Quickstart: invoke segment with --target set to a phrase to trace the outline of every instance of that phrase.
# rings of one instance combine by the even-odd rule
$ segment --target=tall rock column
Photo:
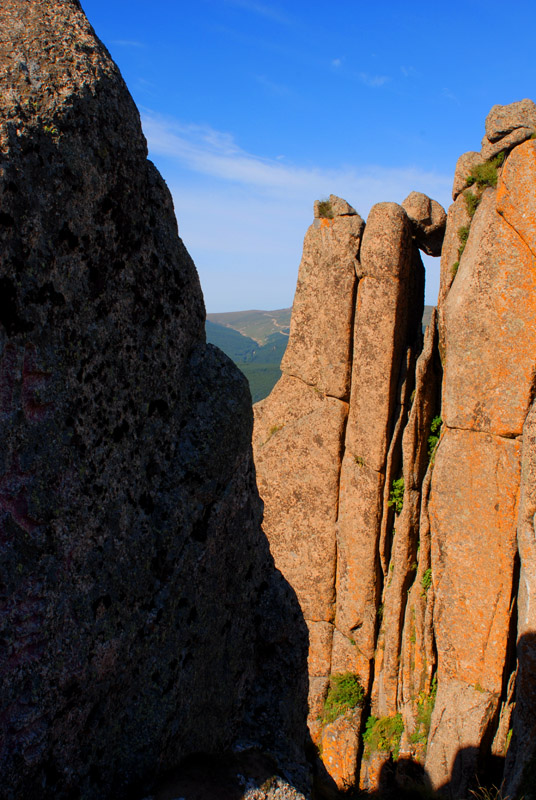
[[[485,189],[471,224],[467,242],[449,292],[443,295],[441,310],[444,370],[442,418],[446,429],[437,453],[431,488],[432,572],[435,601],[434,621],[438,653],[438,693],[425,765],[436,787],[449,780],[454,792],[463,793],[477,770],[479,753],[487,746],[508,675],[508,646],[512,604],[517,588],[515,584],[516,527],[520,474],[521,435],[534,390],[536,341],[535,310],[536,287],[534,215],[525,213],[536,183],[535,142],[527,142],[512,150],[499,176],[497,189]],[[455,237],[459,231],[447,228],[447,239]]]
[[[283,376],[268,398],[255,407],[254,447],[260,494],[265,504],[264,526],[277,564],[296,591],[309,626],[310,728],[313,739],[321,745],[325,767],[340,789],[354,784],[360,749],[361,709],[325,725],[321,718],[330,676],[350,672],[358,675],[366,689],[370,684],[381,592],[381,524],[385,488],[399,468],[402,432],[411,392],[411,366],[419,346],[423,298],[423,267],[413,240],[413,227],[404,209],[394,204],[380,204],[372,210],[364,234],[360,261],[358,255],[363,223],[345,202],[331,196],[332,219],[317,219],[306,235],[293,312],[289,345],[282,366]],[[390,541],[382,542],[387,551]]]
[[[350,390],[350,369],[359,250],[364,222],[346,202],[332,195],[326,217],[320,217],[317,204],[315,221],[306,234],[293,311],[289,343],[282,365],[283,375],[269,397],[255,406],[254,450],[259,491],[264,502],[264,525],[276,563],[296,592],[309,629],[310,727],[314,737],[318,736],[318,719],[330,676],[335,600],[336,544],[335,527],[337,516],[341,454]]]
[[[418,253],[412,242],[411,226],[404,210],[392,202],[375,205],[369,214],[362,245],[360,278],[357,297],[352,364],[352,385],[349,414],[344,444],[337,527],[337,589],[336,634],[333,672],[352,665],[365,685],[369,684],[378,626],[377,612],[381,598],[382,567],[380,555],[380,535],[388,458],[397,418],[408,409],[401,404],[408,340],[420,340],[420,319],[422,315],[423,268]],[[389,470],[395,477],[400,465],[400,440]]]

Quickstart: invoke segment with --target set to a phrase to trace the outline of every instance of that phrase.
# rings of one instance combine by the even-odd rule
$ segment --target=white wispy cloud
[[[331,61],[331,65],[336,68],[340,68],[342,65],[342,59],[340,58],[336,58]]]
[[[365,72],[359,72],[358,76],[362,83],[367,86],[373,88],[377,88],[382,86],[389,81],[389,77],[384,75],[371,75]]]
[[[284,96],[288,96],[292,94],[291,90],[288,86],[274,82],[267,78],[263,75],[255,76],[256,81],[267,90],[270,94],[283,97]]]
[[[416,69],[412,66],[406,66],[402,65],[400,68],[402,74],[405,78],[414,77],[418,75],[418,73]]]
[[[457,104],[459,104],[459,100],[457,96],[447,87],[445,87],[442,91],[443,96],[448,99]]]
[[[117,40],[111,40],[111,44],[116,46],[136,48],[145,48],[146,44],[142,42],[134,40],[124,40],[121,39]]]
[[[275,308],[290,305],[293,296],[303,236],[312,219],[313,200],[333,193],[345,198],[365,217],[373,204],[380,201],[400,202],[413,190],[422,191],[445,205],[449,200],[452,177],[414,167],[393,168],[371,164],[351,164],[335,166],[331,169],[298,165],[249,153],[239,146],[231,134],[215,130],[209,126],[190,124],[157,115],[147,110],[141,116],[151,156],[159,165],[172,193],[181,233],[198,267],[208,310],[213,311],[254,307]],[[431,296],[437,295],[436,281],[432,281]]]
[[[257,0],[226,0],[227,4],[240,8],[272,20],[279,23],[287,25],[291,23],[291,21],[289,17],[274,7],[263,3],[257,2]]]

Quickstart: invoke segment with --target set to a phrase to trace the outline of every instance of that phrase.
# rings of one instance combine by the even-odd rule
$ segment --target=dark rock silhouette
[[[123,798],[194,752],[216,753],[237,745],[267,747],[306,783],[303,764],[306,634],[295,597],[276,570],[260,527],[261,512],[251,455],[251,407],[245,379],[225,356],[204,342],[204,307],[196,270],[178,235],[169,191],[148,158],[138,114],[117,69],[74,0],[53,2],[6,0],[0,6],[0,434],[0,576],[1,640],[0,663],[1,793],[4,798]]]

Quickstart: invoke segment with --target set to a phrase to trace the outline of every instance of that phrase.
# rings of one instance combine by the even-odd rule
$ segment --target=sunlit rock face
[[[456,165],[452,204],[447,215],[427,196],[412,191],[401,207],[389,202],[374,206],[358,241],[350,230],[351,215],[317,220],[306,236],[284,375],[269,397],[255,407],[254,450],[267,534],[278,566],[296,590],[310,630],[310,731],[321,752],[323,782],[343,788],[359,783],[366,791],[411,789],[415,782],[454,798],[465,797],[478,782],[504,783],[509,796],[533,797],[536,784],[534,665],[536,661],[534,604],[536,564],[534,546],[534,399],[536,391],[536,105],[527,100],[491,110],[481,151],[463,154]],[[422,268],[416,247],[442,256],[439,301],[425,335],[421,338]],[[326,714],[338,676],[359,674],[364,700],[341,706],[336,720]],[[311,364],[332,363],[336,351],[341,389],[330,388]],[[354,252],[355,280],[350,277],[348,247]],[[366,708],[372,714],[363,740]],[[305,342],[314,342],[308,361]]]
[[[0,463],[1,749],[2,797],[121,798],[150,785],[153,778],[192,752],[220,752],[240,741],[265,747],[289,764],[300,762],[304,736],[305,632],[296,600],[274,567],[264,535],[251,455],[251,407],[245,379],[224,355],[204,342],[204,307],[196,270],[178,235],[169,191],[148,157],[137,111],[113,62],[92,30],[76,0],[38,1],[5,0],[0,6]]]

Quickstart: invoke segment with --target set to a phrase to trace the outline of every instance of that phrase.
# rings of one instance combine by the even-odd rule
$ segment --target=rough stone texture
[[[414,400],[404,433],[402,446],[403,458],[404,496],[401,514],[393,521],[396,528],[393,539],[387,582],[384,592],[382,626],[377,651],[375,671],[375,684],[372,691],[372,705],[374,714],[379,717],[397,714],[398,708],[398,688],[403,626],[409,590],[415,578],[415,573],[424,551],[418,553],[421,504],[421,487],[427,470],[429,459],[427,440],[431,422],[439,407],[439,398],[441,371],[437,356],[437,338],[436,315],[435,309],[426,332],[424,346],[416,368],[416,383]]]
[[[337,511],[340,462],[340,444],[347,413],[347,405],[339,400],[326,396],[294,377],[283,375],[268,398],[255,405],[255,427],[253,441],[259,491],[264,502],[264,528],[267,533],[276,564],[296,591],[310,633],[309,650],[309,668],[311,677],[324,680],[311,680],[309,692],[309,723],[312,736],[316,738],[319,734],[318,716],[330,673],[332,625],[334,616],[336,555],[335,527]]]
[[[434,789],[445,789],[441,794],[454,798],[464,798],[469,796],[469,790],[475,786],[475,777],[481,764],[481,752],[489,734],[498,705],[498,696],[478,686],[476,687],[452,677],[446,686],[440,682],[431,725],[426,761],[426,771]]]
[[[251,409],[245,380],[227,358],[203,341],[204,308],[196,271],[178,236],[170,195],[147,155],[137,112],[115,66],[74,0],[50,3],[3,0],[0,10],[0,247],[2,254],[0,293],[0,604],[2,611],[0,771],[4,798],[122,798],[191,752],[219,751],[240,738],[261,739],[276,752],[298,759],[303,737],[305,637],[297,604],[274,566],[260,528],[261,514],[250,451]]]
[[[484,161],[488,160],[492,158],[502,151],[508,151],[532,137],[535,132],[535,128],[521,127],[516,129],[497,142],[490,142],[486,136],[482,139],[481,148],[481,156]]]
[[[443,327],[441,315],[445,299],[457,273],[456,262],[460,263],[461,259],[458,252],[460,247],[459,228],[469,226],[471,222],[471,218],[468,212],[464,194],[472,190],[469,189],[458,195],[455,201],[448,209],[446,231],[441,255],[440,270],[440,285],[438,299],[438,308],[440,333]]]
[[[351,215],[357,215],[356,210],[348,203],[343,199],[331,194],[328,201],[331,217]],[[314,202],[314,219],[317,220],[324,219],[327,217],[321,217],[320,208],[321,203],[325,203],[327,202],[318,200]]]
[[[419,536],[419,554],[416,575],[408,594],[402,638],[398,694],[398,708],[402,714],[407,744],[418,763],[424,763],[427,732],[419,721],[419,703],[430,702],[434,676],[436,672],[437,651],[433,623],[434,593],[432,584],[427,590],[423,588],[423,576],[431,574],[431,548],[430,525],[428,507],[433,463],[430,463],[422,485]],[[417,742],[410,742],[410,738],[414,733],[418,736]]]
[[[293,308],[289,341],[281,366],[282,372],[299,378],[308,384],[327,394],[340,398],[348,398],[350,374],[350,354],[355,298],[357,261],[364,222],[354,211],[353,214],[315,221],[306,234]],[[336,201],[350,208],[344,201],[332,196],[334,206]]]
[[[511,153],[502,170],[497,189],[497,211],[516,232],[532,255],[536,257],[536,198],[535,194],[536,168],[536,140],[524,144]]]
[[[306,620],[332,622],[334,613],[335,547],[335,528],[340,464],[339,457],[340,440],[346,415],[346,403],[321,394],[294,377],[283,375],[269,397],[255,405],[254,447],[258,486],[265,505],[264,523],[276,563],[296,592]]]
[[[507,751],[507,776],[504,795],[535,797],[536,775],[534,728],[536,652],[532,600],[536,579],[534,543],[536,422],[533,408],[536,379],[536,141],[519,142],[530,126],[500,122],[498,113],[490,147],[511,150],[499,172],[497,190],[464,186],[472,165],[482,162],[482,155],[470,152],[459,159],[443,245],[437,326],[433,318],[420,359],[421,268],[414,242],[415,227],[402,207],[381,203],[370,212],[359,254],[348,410],[340,430],[335,552],[328,548],[329,568],[336,561],[333,618],[309,626],[316,655],[310,662],[314,695],[309,721],[315,742],[326,740],[325,768],[340,787],[360,769],[360,788],[396,797],[396,782],[425,770],[434,787],[450,798],[467,797],[477,778],[499,784],[502,775],[492,774]],[[328,684],[327,664],[332,673],[359,673],[372,713],[385,718],[401,712],[405,728],[400,747],[403,764],[394,770],[388,753],[370,753],[358,764],[357,740],[342,718],[327,731],[311,719],[320,712]],[[404,501],[401,514],[395,518],[390,498],[393,480],[404,476]],[[430,420],[440,413],[444,422],[438,449],[429,454]],[[410,215],[419,221],[428,214],[428,198],[412,195],[415,209]],[[481,201],[473,217],[468,212],[466,196],[477,191]],[[516,600],[519,613],[518,667],[514,664]],[[460,228],[470,227],[467,244],[460,258]],[[517,548],[522,564],[518,593]],[[330,472],[329,493],[336,495]]]
[[[535,529],[536,509],[536,404],[533,403],[523,429],[521,488],[517,537],[521,565],[519,582],[518,605],[518,667],[516,686],[515,708],[512,740],[506,765],[505,792],[510,796],[523,796],[530,800],[534,799],[536,791],[536,719],[534,711],[536,707],[536,686],[534,678],[536,671],[535,599],[536,595],[536,533]]]
[[[382,469],[387,454],[390,419],[393,409],[399,374],[401,357],[405,347],[410,313],[418,311],[419,299],[408,297],[412,267],[416,272],[420,269],[414,258],[409,220],[403,209],[393,203],[379,203],[371,209],[365,230],[361,253],[361,274],[358,288],[355,318],[351,393],[348,425],[345,447],[377,472]]]
[[[467,179],[473,167],[477,166],[482,163],[484,160],[479,152],[469,151],[469,152],[462,154],[458,159],[455,170],[452,193],[452,199],[455,200],[458,196],[467,186]]]
[[[427,195],[417,192],[411,192],[402,204],[413,226],[413,233],[417,246],[429,255],[436,257],[440,255],[446,226],[446,214],[443,208],[437,201],[430,199]]]
[[[527,127],[536,130],[536,104],[529,98],[503,106],[499,105],[494,105],[487,116],[485,123],[485,127],[486,135],[490,142],[495,142],[502,139],[513,131],[518,128]]]
[[[375,634],[377,623],[377,611],[380,601],[378,540],[381,520],[381,503],[383,484],[383,475],[364,464],[357,463],[353,455],[348,451],[344,458],[341,472],[339,510],[337,529],[337,587],[336,626],[345,636],[355,641],[355,667],[364,685],[368,686],[371,664],[374,656]],[[334,670],[344,671],[334,660]]]
[[[510,621],[516,548],[515,532],[520,468],[520,445],[518,441],[470,430],[447,430],[438,448],[433,474],[430,504],[432,535],[432,579],[435,597],[434,624],[438,655],[438,697],[434,711],[426,767],[434,785],[438,787],[449,778],[456,755],[461,747],[473,748],[475,761],[482,743],[483,733],[498,705],[503,683]]]
[[[449,427],[465,428],[490,432],[506,436],[520,435],[531,398],[536,366],[536,327],[534,323],[536,296],[536,261],[534,255],[510,224],[497,213],[495,190],[487,189],[473,219],[468,240],[456,278],[446,299],[443,314],[445,346],[443,417]],[[518,197],[505,198],[505,190],[500,189],[503,203],[515,205]],[[510,158],[504,172],[511,173]],[[534,145],[529,143],[530,153],[534,153]]]
[[[323,728],[321,740],[322,760],[326,769],[337,788],[342,791],[352,788],[355,784],[356,772],[361,735],[361,721],[362,713],[360,709],[354,712],[348,712]]]

